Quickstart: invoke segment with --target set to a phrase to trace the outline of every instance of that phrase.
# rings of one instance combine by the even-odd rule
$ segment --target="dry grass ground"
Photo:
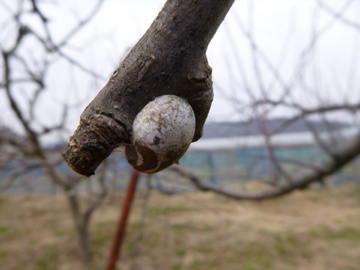
[[[285,197],[273,200],[260,202],[238,202],[209,193],[186,193],[167,197],[153,190],[150,194],[139,192],[136,201],[129,228],[119,269],[126,270],[274,270],[360,270],[360,187],[355,185],[346,185],[341,187],[297,192]],[[13,270],[44,270],[51,269],[70,270],[84,269],[78,259],[77,244],[66,202],[61,195],[52,196],[38,195],[13,195],[0,197],[0,269]],[[94,254],[94,262],[84,268],[89,270],[103,269],[118,215],[119,203],[123,197],[119,196],[108,200],[96,213],[91,224],[92,241]]]

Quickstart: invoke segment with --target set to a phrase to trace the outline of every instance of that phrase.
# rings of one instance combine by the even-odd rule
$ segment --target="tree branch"
[[[224,196],[239,200],[262,200],[281,196],[292,192],[298,189],[302,189],[315,182],[325,178],[331,175],[342,168],[357,157],[360,150],[360,133],[355,138],[342,148],[334,153],[335,158],[331,159],[319,166],[317,170],[308,170],[294,176],[291,182],[287,182],[281,185],[276,186],[273,188],[268,190],[257,192],[237,192],[232,190],[228,190],[218,186],[202,181],[199,177],[185,169],[177,165],[174,165],[170,168],[182,176],[189,179],[197,188],[203,191],[211,191]]]
[[[111,154],[113,150],[121,144],[126,143],[130,144],[130,137],[133,120],[144,106],[158,96],[169,94],[180,96],[189,102],[194,112],[196,119],[196,128],[193,141],[198,140],[202,135],[202,129],[208,113],[213,98],[211,74],[211,69],[208,64],[205,53],[209,43],[234,1],[234,0],[213,1],[203,0],[192,1],[168,0],[162,10],[147,31],[130,52],[105,86],[83,112],[80,119],[80,123],[63,152],[64,159],[76,172],[88,176],[92,175],[100,163]]]

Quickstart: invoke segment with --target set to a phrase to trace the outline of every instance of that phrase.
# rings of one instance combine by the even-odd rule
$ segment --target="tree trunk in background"
[[[90,242],[90,236],[88,230],[88,222],[85,218],[81,213],[81,211],[79,203],[78,198],[75,194],[75,190],[71,189],[66,192],[66,194],[73,217],[74,224],[77,234],[80,251],[80,255],[83,261],[86,263],[90,262],[92,259],[91,247]]]
[[[4,96],[14,117],[14,123],[9,123],[9,131],[14,126],[22,127],[23,135],[19,136],[10,132],[0,132],[0,139],[15,147],[19,157],[15,158],[18,163],[15,171],[9,178],[10,183],[18,177],[24,175],[34,169],[41,169],[49,180],[64,192],[69,204],[77,235],[82,259],[86,262],[91,261],[91,249],[88,228],[91,215],[100,204],[106,194],[104,183],[103,174],[99,174],[95,181],[99,180],[101,189],[100,193],[93,197],[89,205],[84,206],[82,211],[79,202],[79,196],[75,193],[75,189],[80,180],[78,175],[64,172],[58,169],[61,159],[60,153],[57,158],[42,142],[44,135],[54,134],[65,129],[69,108],[67,104],[63,104],[63,114],[60,120],[55,121],[48,125],[43,124],[38,114],[34,112],[45,99],[41,99],[45,90],[50,90],[52,79],[48,77],[50,69],[54,63],[54,58],[64,60],[72,66],[82,67],[82,71],[93,78],[96,74],[83,67],[81,63],[67,55],[66,49],[70,41],[95,15],[100,8],[103,0],[98,0],[90,12],[74,25],[68,25],[68,31],[58,43],[53,42],[59,38],[57,31],[50,31],[53,27],[49,27],[48,23],[55,24],[51,17],[47,18],[42,12],[42,1],[29,0],[19,2],[8,8],[2,15],[7,15],[10,23],[2,24],[1,31],[13,34],[0,37],[0,47],[1,67],[0,90],[4,90]],[[37,48],[38,54],[31,54],[31,48]],[[30,22],[36,21],[40,24],[36,27]],[[21,89],[21,95],[17,95],[19,89]],[[17,77],[26,78],[21,80]],[[15,159],[10,156],[9,160]]]

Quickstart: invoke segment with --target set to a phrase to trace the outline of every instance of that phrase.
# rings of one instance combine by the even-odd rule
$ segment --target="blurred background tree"
[[[2,33],[0,44],[2,58],[0,62],[2,72],[0,85],[1,89],[2,102],[9,104],[9,111],[2,116],[0,138],[1,146],[6,150],[2,150],[2,166],[7,167],[7,172],[1,182],[2,191],[9,187],[17,178],[28,174],[35,169],[39,169],[51,183],[62,190],[68,201],[78,239],[81,257],[86,262],[91,261],[90,237],[88,229],[91,217],[106,195],[106,189],[104,183],[104,171],[101,170],[94,180],[99,183],[100,189],[98,193],[91,194],[87,201],[81,201],[77,187],[83,178],[68,170],[62,170],[58,167],[62,160],[58,147],[49,145],[46,141],[46,136],[56,136],[57,133],[66,131],[66,125],[70,108],[79,100],[55,101],[55,107],[47,106],[46,93],[57,91],[54,76],[60,79],[65,73],[70,72],[72,68],[79,70],[86,76],[96,79],[101,77],[90,68],[84,66],[81,61],[73,57],[68,52],[71,48],[71,41],[87,24],[94,17],[104,1],[98,1],[85,16],[81,18],[68,29],[65,35],[60,35],[54,28],[56,22],[43,11],[45,5],[52,6],[53,4],[34,0],[28,1],[1,2],[3,18],[1,28]],[[60,70],[56,66],[59,61],[67,62],[68,68],[55,75]],[[50,116],[46,124],[43,116],[47,114]],[[8,113],[12,116],[10,122],[6,118]],[[38,104],[45,103],[46,108]],[[66,95],[70,96],[71,88]]]

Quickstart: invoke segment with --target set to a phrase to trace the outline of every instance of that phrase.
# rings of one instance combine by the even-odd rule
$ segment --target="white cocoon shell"
[[[145,106],[136,117],[133,123],[132,136],[132,142],[136,149],[136,158],[131,161],[128,159],[131,165],[140,171],[147,173],[152,173],[163,169],[178,161],[187,150],[192,141],[195,131],[195,126],[196,122],[194,113],[187,101],[177,96],[171,95],[165,95],[156,98]],[[145,153],[149,149],[156,154],[157,163],[152,160],[146,160],[147,156]],[[146,147],[145,151],[142,150]]]

